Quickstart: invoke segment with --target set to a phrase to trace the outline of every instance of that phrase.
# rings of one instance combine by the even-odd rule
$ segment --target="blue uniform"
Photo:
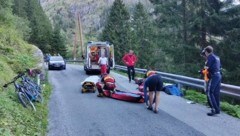
[[[144,95],[145,103],[147,104],[148,99],[147,94],[147,86],[149,89],[149,91],[161,91],[163,86],[163,83],[161,79],[160,75],[156,74],[157,75],[153,75],[149,77],[148,77],[144,83]]]
[[[208,69],[210,76],[210,80],[208,82],[207,95],[210,103],[210,107],[212,107],[214,112],[217,113],[221,112],[220,111],[220,94],[221,78],[221,72],[220,74],[221,65],[219,57],[213,54],[210,54],[207,59],[207,64],[205,65],[209,68]]]

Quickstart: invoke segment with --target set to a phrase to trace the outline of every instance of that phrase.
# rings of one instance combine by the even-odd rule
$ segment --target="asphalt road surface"
[[[229,116],[223,113],[215,117],[209,117],[205,115],[209,110],[204,106],[196,104],[188,104],[186,100],[182,98],[168,95],[161,93],[161,101],[159,113],[155,114],[151,111],[147,110],[144,104],[120,101],[108,98],[97,98],[97,93],[81,93],[81,83],[87,76],[83,70],[82,66],[78,65],[72,65],[68,64],[66,70],[59,70],[49,71],[49,81],[54,86],[49,105],[49,117],[48,136],[174,136],[172,135],[181,136],[219,135],[240,135],[240,120]],[[126,91],[135,91],[137,86],[133,83],[128,83],[127,78],[118,74],[112,72],[111,74],[116,78],[118,89]]]

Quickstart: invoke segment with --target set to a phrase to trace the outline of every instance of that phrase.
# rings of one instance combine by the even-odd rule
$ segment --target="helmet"
[[[149,71],[146,73],[146,77],[149,77],[157,73],[155,72],[157,71]]]
[[[90,48],[91,52],[96,52],[98,48],[94,46]]]
[[[108,82],[115,83],[115,79],[112,77],[108,75],[107,75],[102,78],[104,78],[104,82]]]

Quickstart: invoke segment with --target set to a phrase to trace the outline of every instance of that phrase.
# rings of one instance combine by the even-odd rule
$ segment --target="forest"
[[[218,0],[171,0],[167,1],[163,0],[149,0],[150,5],[146,1],[127,5],[127,1],[119,0],[115,0],[109,8],[103,9],[103,13],[99,13],[104,20],[99,22],[99,29],[95,28],[85,32],[85,43],[89,40],[110,41],[115,47],[115,55],[117,64],[122,64],[121,57],[130,49],[134,50],[139,59],[136,67],[141,68],[154,69],[165,72],[200,78],[199,70],[203,68],[205,60],[200,55],[201,50],[208,45],[214,46],[214,53],[220,57],[222,65],[223,82],[232,84],[239,85],[240,75],[240,67],[239,63],[240,55],[240,5],[231,0],[226,0],[222,1]],[[42,7],[40,1],[34,0],[9,0],[5,1],[1,0],[0,26],[12,27],[23,40],[38,47],[45,53],[49,53],[54,54],[58,53],[67,57],[72,57],[70,48],[74,45],[73,37],[67,35],[68,28],[72,30],[77,29],[76,24],[75,14],[66,9],[69,15],[60,16],[64,8],[58,9],[53,6],[56,11],[52,18],[46,15],[47,11]],[[89,10],[82,10],[87,12],[91,10],[91,3],[88,2]],[[62,19],[65,17],[71,17],[71,19]],[[62,3],[67,5],[67,1]],[[56,3],[63,7],[60,3]],[[84,16],[80,16],[84,20]],[[89,15],[86,12],[85,16]],[[88,9],[87,7],[82,9]]]
[[[154,7],[153,12],[148,12],[142,3],[138,3],[131,14],[127,9],[126,6],[122,0],[115,0],[111,9],[104,28],[99,38],[104,41],[109,41],[115,45],[115,53],[117,64],[122,64],[121,58],[129,49],[133,49],[139,58],[139,61],[136,67],[150,69],[155,69],[161,71],[200,78],[198,71],[203,68],[205,59],[199,55],[203,48],[209,45],[213,46],[215,54],[221,58],[223,78],[222,82],[239,85],[240,73],[240,67],[239,63],[240,55],[240,5],[234,3],[234,1],[204,0],[171,0],[167,1],[163,0],[150,0]]]

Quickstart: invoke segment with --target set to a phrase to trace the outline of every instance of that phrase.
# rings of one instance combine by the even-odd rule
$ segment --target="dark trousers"
[[[205,91],[207,98],[207,102],[208,106],[212,109],[213,108],[211,104],[210,100],[208,96],[209,91],[208,86],[209,82],[205,83],[207,84],[206,87],[206,93]]]
[[[134,66],[127,66],[127,71],[129,79],[130,82],[132,78],[133,81],[135,76],[135,71]],[[131,71],[132,69],[132,73]]]
[[[215,112],[220,112],[220,92],[221,80],[221,76],[220,74],[216,74],[214,75],[213,75],[209,81],[207,92],[208,96],[207,94],[212,110]]]

